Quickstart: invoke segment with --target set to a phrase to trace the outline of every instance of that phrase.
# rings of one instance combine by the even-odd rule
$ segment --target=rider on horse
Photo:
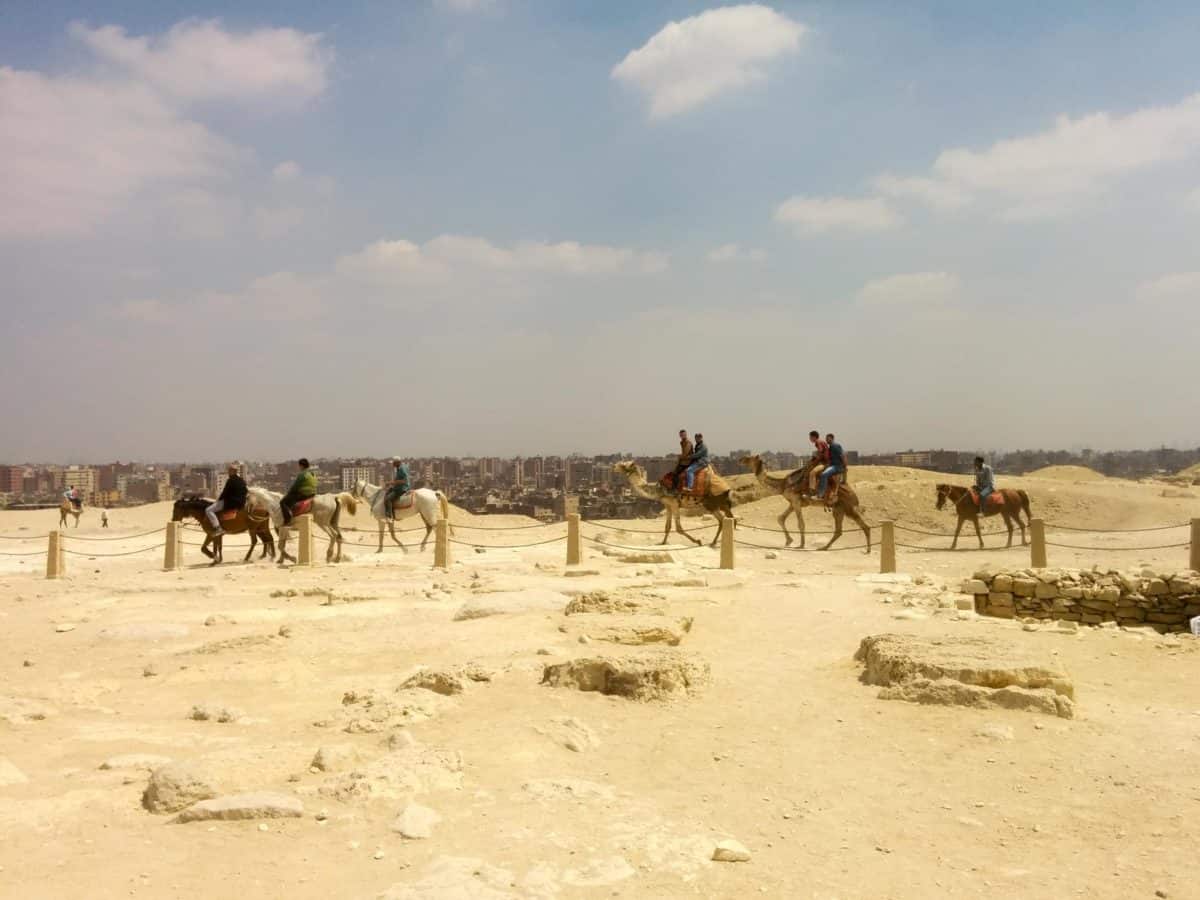
[[[709,456],[708,449],[704,443],[703,434],[695,433],[696,440],[694,449],[689,458],[689,462],[686,469],[686,489],[690,492],[694,487],[696,474],[708,466],[709,462]]]
[[[828,444],[829,463],[820,474],[818,490],[818,496],[822,498],[827,506],[832,505],[834,497],[825,495],[831,478],[836,475],[845,476],[846,470],[845,453],[841,445],[836,440],[834,434],[830,433],[825,436]],[[836,485],[831,492],[836,492]]]
[[[979,498],[979,509],[982,514],[985,510],[988,497],[995,491],[994,474],[991,466],[986,464],[983,457],[977,456],[974,461],[975,477],[975,488]]]
[[[310,471],[310,464],[307,458],[302,458],[297,461],[300,470],[292,484],[280,502],[284,526],[288,525],[293,517],[292,506],[301,500],[314,498],[317,493],[317,482],[315,474]]]
[[[410,475],[407,467],[397,455],[391,459],[394,467],[393,479],[385,496],[385,512],[387,520],[394,518],[394,506],[396,501],[410,492]]]
[[[227,468],[227,479],[218,499],[206,508],[205,513],[213,528],[212,537],[219,537],[225,535],[218,519],[218,512],[244,509],[248,494],[248,489],[246,483],[239,474],[236,464],[229,464]]]

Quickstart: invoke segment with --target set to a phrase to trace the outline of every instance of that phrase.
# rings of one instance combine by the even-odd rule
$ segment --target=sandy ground
[[[986,552],[945,552],[948,538],[910,535],[925,551],[900,549],[900,569],[925,583],[913,586],[860,579],[878,570],[878,558],[853,549],[827,554],[738,547],[737,570],[721,573],[714,549],[673,550],[670,563],[626,563],[589,543],[581,573],[567,576],[562,542],[507,550],[495,545],[548,540],[565,528],[478,532],[462,526],[521,524],[456,514],[456,540],[494,545],[483,554],[457,544],[449,573],[431,570],[432,550],[375,554],[372,533],[352,533],[351,559],[341,565],[282,570],[263,561],[208,569],[191,546],[186,570],[161,572],[161,551],[123,557],[68,556],[67,578],[46,582],[43,557],[0,557],[0,617],[6,645],[0,677],[0,897],[373,897],[394,887],[396,897],[1112,897],[1200,897],[1191,864],[1200,840],[1200,641],[1098,629],[1067,633],[976,617],[953,608],[958,582],[981,565],[1027,565],[1028,553],[990,535]],[[981,635],[1053,662],[1075,681],[1077,718],[1068,720],[1021,712],[926,706],[877,699],[852,657],[863,636],[887,631],[936,636]],[[570,597],[593,589],[650,605],[665,621],[694,620],[676,651],[711,665],[711,683],[685,698],[644,702],[540,685],[544,665],[597,654],[648,659],[660,649],[578,641],[587,628],[560,611]],[[106,759],[148,753],[201,767],[222,794],[258,789],[295,795],[305,804],[302,818],[178,823],[141,807],[148,773],[136,767],[101,770]],[[1038,515],[1077,527],[1134,528],[1184,522],[1200,513],[1200,500],[1163,496],[1162,485],[1023,479]],[[872,522],[890,516],[919,529],[950,531],[954,521],[932,509],[934,478],[926,473],[862,469],[854,474]],[[1116,550],[1187,541],[1187,528],[1163,532],[1055,535],[1095,550],[1050,549],[1052,565],[1186,566],[1187,550]],[[57,513],[0,513],[0,535],[37,541],[0,541],[0,553],[41,548]],[[483,677],[455,696],[395,688],[420,667],[453,672],[470,662]],[[168,514],[161,505],[117,511],[108,533],[85,515],[78,537],[121,536],[160,527]],[[630,546],[657,542],[659,523],[645,520],[585,527],[585,533]],[[407,841],[391,826],[410,800],[441,816],[428,839]],[[739,508],[744,526],[772,527],[783,502],[771,497]],[[162,539],[155,535],[67,547],[97,554],[135,550]],[[740,841],[753,856],[745,863],[710,862],[716,840]],[[229,723],[189,718],[194,705],[233,708]],[[352,759],[329,772],[310,767],[323,746]],[[742,527],[740,540],[780,548],[780,534]],[[829,529],[828,515],[810,510],[809,528]],[[496,614],[456,621],[472,604]],[[376,708],[343,700],[376,697]]]

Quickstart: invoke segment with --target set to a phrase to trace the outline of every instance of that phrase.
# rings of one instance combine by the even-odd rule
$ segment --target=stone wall
[[[1200,614],[1200,573],[1189,570],[1174,572],[1155,572],[1148,569],[1136,573],[1097,568],[1090,569],[1023,569],[1000,571],[981,570],[963,584],[963,592],[975,595],[975,611],[980,614],[1004,618],[1068,620],[1093,625],[1111,621],[1124,626],[1151,627],[1162,633],[1189,630],[1189,620]]]

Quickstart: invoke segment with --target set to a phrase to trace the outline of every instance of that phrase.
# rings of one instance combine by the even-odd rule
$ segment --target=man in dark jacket
[[[693,491],[696,474],[709,465],[709,453],[701,433],[696,433],[695,446],[686,471],[686,490]]]
[[[676,466],[673,471],[670,483],[672,490],[678,491],[681,486],[681,480],[690,463],[694,448],[692,443],[689,439],[686,430],[679,430],[680,451]]]
[[[230,464],[227,468],[227,480],[217,501],[207,507],[205,512],[214,529],[213,537],[222,536],[224,532],[220,525],[217,514],[222,511],[244,509],[246,503],[248,490],[246,483],[239,474],[236,465]]]
[[[845,453],[841,444],[837,442],[834,435],[831,433],[826,435],[829,455],[829,463],[822,472],[819,479],[818,496],[822,498],[827,505],[831,504],[835,498],[827,495],[827,487],[832,476],[837,475],[846,476],[846,464]]]

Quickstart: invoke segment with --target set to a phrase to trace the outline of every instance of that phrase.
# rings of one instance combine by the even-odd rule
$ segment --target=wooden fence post
[[[580,514],[571,512],[567,517],[567,555],[566,562],[568,566],[581,564],[582,552],[580,537]]]
[[[1030,521],[1031,543],[1031,567],[1036,568],[1046,568],[1048,564],[1044,528],[1044,520],[1035,518]]]
[[[894,526],[893,521],[882,521],[881,526],[880,565],[880,573],[896,573],[896,560]]]
[[[721,533],[720,564],[720,568],[732,570],[735,566],[734,547],[734,539],[735,519],[731,516],[727,516],[722,520]]]
[[[1189,566],[1193,571],[1200,571],[1200,518],[1193,518],[1191,521]]]
[[[181,564],[181,530],[178,522],[169,521],[166,526],[163,571],[173,571],[179,569]]]
[[[62,533],[57,530],[49,531],[49,536],[46,567],[46,579],[58,579],[64,572],[64,558],[62,550]]]
[[[435,540],[434,567],[445,570],[449,568],[450,562],[450,550],[448,529],[449,525],[448,520],[444,517],[439,516],[435,526]]]
[[[296,518],[299,530],[298,566],[314,566],[314,554],[312,524],[312,513],[306,513]]]

